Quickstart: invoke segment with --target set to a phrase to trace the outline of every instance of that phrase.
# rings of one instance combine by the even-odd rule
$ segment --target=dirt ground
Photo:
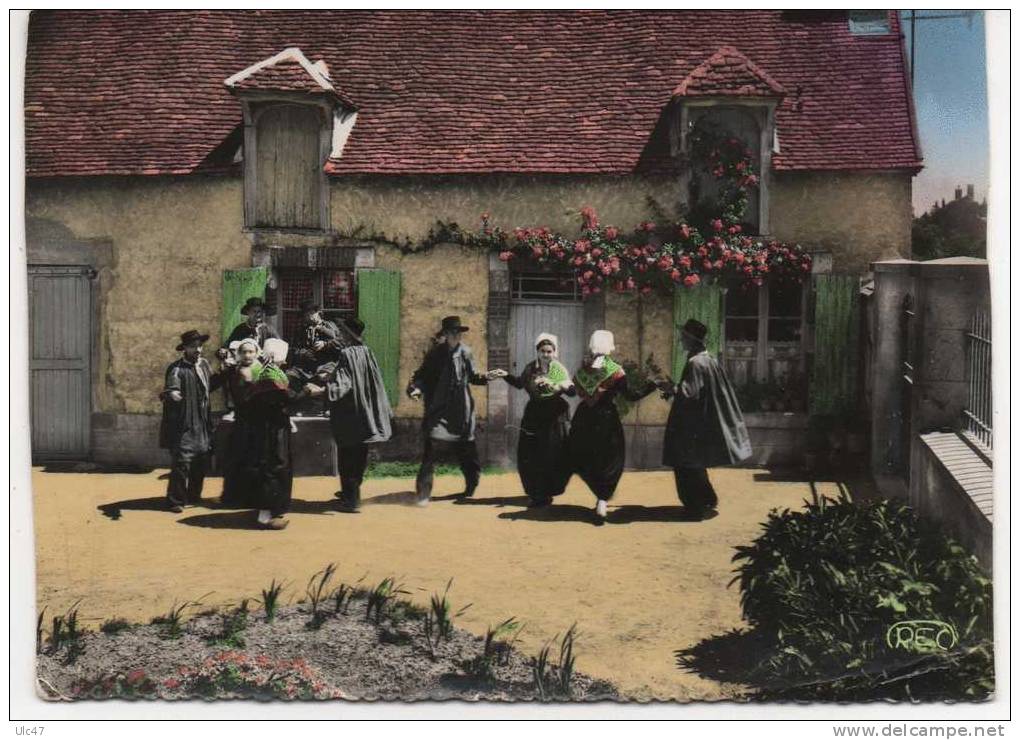
[[[296,479],[290,528],[280,532],[255,529],[253,513],[197,507],[176,515],[165,511],[160,469],[146,474],[51,473],[33,470],[37,559],[38,607],[60,612],[81,598],[80,613],[91,629],[112,616],[140,622],[166,612],[173,603],[203,597],[205,605],[234,603],[256,596],[274,579],[287,581],[284,603],[300,599],[311,574],[336,561],[340,580],[369,586],[394,575],[423,606],[453,578],[450,597],[456,607],[472,604],[456,625],[478,635],[511,615],[527,623],[518,648],[530,655],[577,622],[577,670],[613,682],[623,695],[636,699],[715,700],[739,696],[743,687],[711,680],[677,668],[674,652],[742,625],[737,588],[731,587],[733,546],[750,542],[770,508],[797,508],[814,495],[837,495],[838,484],[799,482],[763,470],[721,469],[709,473],[720,497],[719,515],[702,522],[683,521],[670,472],[628,472],[623,477],[604,527],[590,523],[594,499],[577,478],[550,509],[528,510],[516,474],[486,475],[474,499],[463,501],[454,496],[464,485],[458,476],[437,477],[432,504],[424,509],[409,505],[413,480],[383,479],[365,481],[361,514],[341,514],[332,509],[335,480],[322,477]],[[218,496],[221,480],[208,479],[205,496]]]

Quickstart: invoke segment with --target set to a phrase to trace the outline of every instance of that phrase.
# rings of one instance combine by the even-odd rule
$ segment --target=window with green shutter
[[[399,272],[373,268],[364,268],[356,270],[358,317],[365,323],[364,340],[366,345],[371,348],[378,361],[391,405],[396,406],[399,398],[398,381],[400,354],[400,312],[401,276]]]

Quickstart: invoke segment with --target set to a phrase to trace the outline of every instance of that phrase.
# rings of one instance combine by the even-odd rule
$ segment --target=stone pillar
[[[501,368],[508,369],[510,360],[510,275],[508,265],[499,259],[495,253],[489,253],[489,293],[487,305],[487,369]],[[507,383],[500,381],[487,384],[487,413],[485,457],[488,464],[508,467],[510,462],[509,453],[509,440],[506,428],[508,419],[509,387]]]
[[[871,412],[871,471],[877,478],[897,474],[896,464],[900,451],[903,385],[902,350],[905,339],[902,335],[901,316],[906,295],[912,295],[917,306],[916,263],[909,260],[899,259],[872,263],[875,285],[873,297],[873,309],[875,313],[875,342],[872,354],[873,360],[870,368],[872,393]],[[909,451],[903,450],[902,455],[908,455]]]

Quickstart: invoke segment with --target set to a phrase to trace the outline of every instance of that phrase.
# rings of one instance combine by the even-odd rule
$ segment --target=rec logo
[[[886,642],[888,647],[918,653],[930,653],[938,651],[948,651],[957,645],[959,637],[956,630],[951,624],[935,620],[909,620],[898,622],[889,627],[886,634]]]

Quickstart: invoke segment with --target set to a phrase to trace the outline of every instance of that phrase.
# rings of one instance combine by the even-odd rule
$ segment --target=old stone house
[[[472,328],[470,343],[483,366],[523,367],[539,329],[560,334],[567,364],[577,363],[589,330],[605,327],[616,333],[619,357],[639,360],[652,353],[666,367],[680,361],[673,323],[693,297],[604,293],[588,297],[479,249],[429,237],[438,221],[474,228],[483,212],[503,227],[546,225],[564,232],[577,231],[579,209],[592,206],[604,221],[626,228],[649,218],[651,208],[683,209],[698,178],[674,163],[683,159],[690,127],[698,120],[741,137],[762,174],[746,216],[750,229],[811,250],[816,278],[797,290],[776,286],[705,293],[717,347],[742,386],[829,384],[805,395],[822,398],[853,351],[813,295],[820,275],[848,276],[849,294],[873,261],[909,256],[912,178],[921,165],[898,18],[889,11],[591,12],[36,11],[30,21],[25,92],[33,453],[37,457],[155,464],[160,377],[180,333],[195,326],[221,340],[248,294],[266,293],[278,308],[272,320],[285,336],[294,331],[299,300],[314,297],[333,315],[358,314],[369,324],[368,339],[383,361],[401,432],[386,454],[411,454],[420,408],[400,393],[442,315],[459,314]],[[802,402],[771,399],[749,415],[760,463],[793,455],[808,423]],[[524,402],[501,382],[477,393],[489,460],[506,460]],[[633,465],[655,465],[667,404],[649,397],[626,416]],[[329,453],[319,420],[302,421],[310,470]],[[824,353],[826,370],[811,372]]]

